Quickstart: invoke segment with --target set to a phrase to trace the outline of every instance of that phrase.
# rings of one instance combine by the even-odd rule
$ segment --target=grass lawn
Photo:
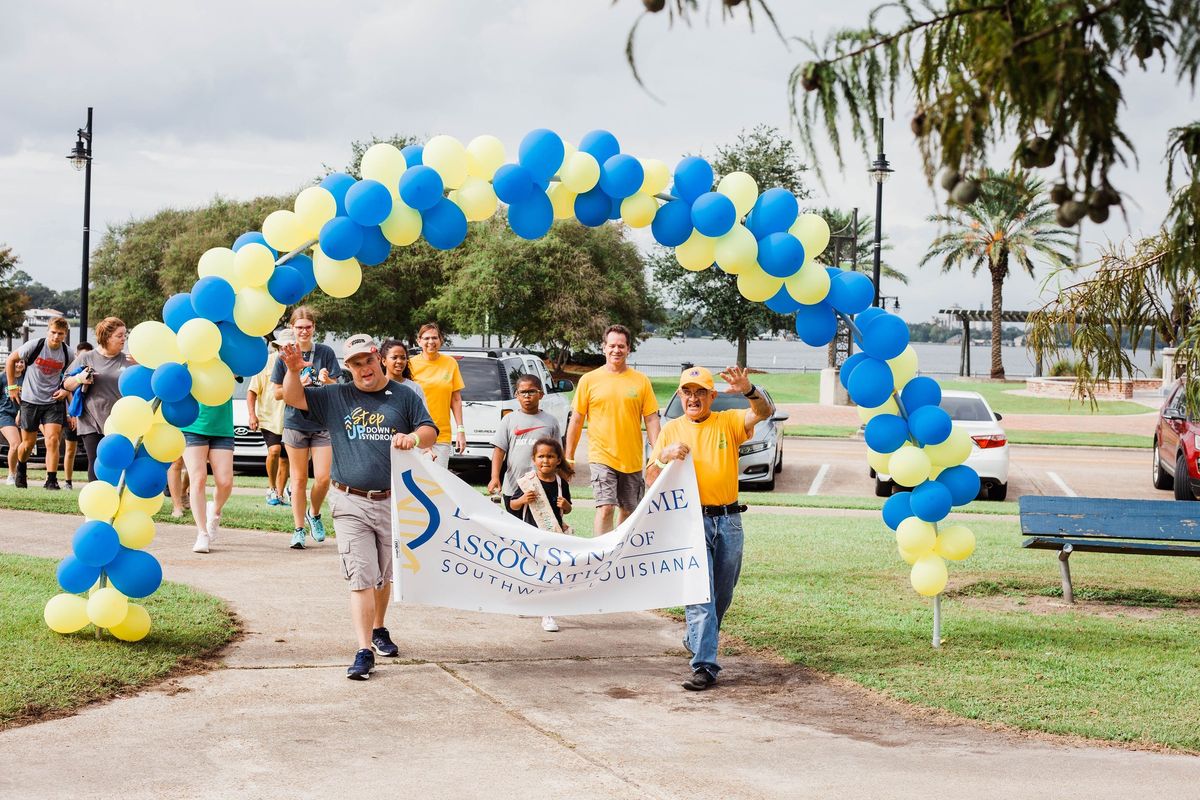
[[[776,403],[814,403],[818,401],[819,381],[819,372],[807,373],[759,373],[751,376],[754,383],[767,389]],[[678,378],[662,377],[652,377],[651,381],[660,406],[664,408],[678,387]]]
[[[111,697],[127,689],[149,683],[220,648],[236,634],[237,628],[221,600],[177,584],[164,583],[158,592],[142,602],[152,616],[152,632],[139,643],[122,643],[107,635],[96,641],[92,626],[70,636],[50,632],[43,620],[43,608],[48,599],[61,591],[55,580],[55,561],[0,553],[0,608],[4,609],[0,635],[0,728],[48,714],[60,713],[94,700]]]

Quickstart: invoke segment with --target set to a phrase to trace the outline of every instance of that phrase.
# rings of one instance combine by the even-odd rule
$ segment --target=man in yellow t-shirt
[[[717,394],[711,372],[701,366],[685,370],[680,379],[678,392],[685,414],[665,424],[654,445],[646,474],[648,483],[653,483],[670,460],[683,460],[690,454],[693,460],[702,508],[710,574],[710,598],[708,602],[686,606],[687,629],[684,644],[693,655],[691,662],[692,675],[682,684],[685,689],[697,691],[706,689],[715,683],[720,667],[717,661],[720,623],[730,604],[740,572],[744,536],[740,513],[746,508],[738,504],[739,446],[751,436],[757,423],[770,417],[775,409],[748,379],[746,368],[731,367],[720,374],[731,392],[740,392],[750,400],[750,408],[712,412],[712,406]]]
[[[432,449],[434,460],[448,470],[452,453],[451,414],[455,417],[454,440],[454,450],[462,454],[466,448],[466,442],[461,392],[465,386],[457,359],[439,354],[443,339],[439,326],[435,323],[427,323],[421,327],[418,333],[418,342],[422,352],[409,360],[409,366],[414,379],[424,392],[427,408],[439,432],[437,440]]]
[[[644,419],[648,441],[654,441],[660,430],[657,401],[650,380],[642,373],[627,366],[626,361],[631,349],[631,333],[623,325],[612,325],[605,331],[602,348],[606,359],[605,365],[585,374],[581,379],[576,390],[566,438],[565,452],[568,463],[573,465],[585,418],[588,423],[588,458],[595,503],[594,531],[596,535],[607,533],[632,513],[645,493],[643,436],[641,432]]]
[[[271,378],[281,342],[278,338],[270,342],[271,354],[264,369],[252,378],[248,384],[246,401],[248,413],[249,429],[261,432],[267,447],[266,470],[269,482],[269,489],[265,503],[272,506],[290,505],[288,484],[290,475],[288,461],[282,445],[284,402],[276,397],[271,385]]]

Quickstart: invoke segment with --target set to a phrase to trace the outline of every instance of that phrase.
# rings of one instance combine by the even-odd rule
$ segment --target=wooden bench
[[[1053,497],[1026,495],[1019,499],[1021,530],[1026,537],[1023,547],[1038,549],[1058,550],[1064,602],[1073,603],[1069,557],[1074,552],[1090,552],[1139,555],[1200,556],[1200,503],[1179,501],[1136,500],[1078,497]]]

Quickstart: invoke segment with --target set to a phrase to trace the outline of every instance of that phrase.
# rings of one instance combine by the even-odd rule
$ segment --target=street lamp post
[[[90,228],[90,203],[92,156],[92,134],[93,108],[88,106],[86,127],[77,130],[77,141],[67,157],[75,168],[85,172],[83,232],[80,297],[80,342],[87,341],[88,321],[88,311]]]
[[[883,119],[881,116],[878,120],[878,141],[879,151],[876,159],[872,165],[870,173],[876,183],[876,210],[874,224],[873,278],[874,286],[873,306],[879,307],[880,303],[881,255],[881,222],[883,185],[890,177],[893,172],[885,156],[883,142]]]

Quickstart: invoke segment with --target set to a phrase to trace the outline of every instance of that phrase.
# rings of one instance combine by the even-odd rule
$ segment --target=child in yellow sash
[[[561,533],[572,533],[571,527],[564,524],[563,516],[571,511],[569,480],[573,475],[573,470],[566,462],[559,439],[545,437],[534,443],[532,458],[534,469],[518,478],[517,483],[523,493],[513,498],[510,503],[511,508],[521,511],[522,520],[544,530]],[[557,632],[560,628],[553,616],[543,616],[542,621],[543,631]]]

